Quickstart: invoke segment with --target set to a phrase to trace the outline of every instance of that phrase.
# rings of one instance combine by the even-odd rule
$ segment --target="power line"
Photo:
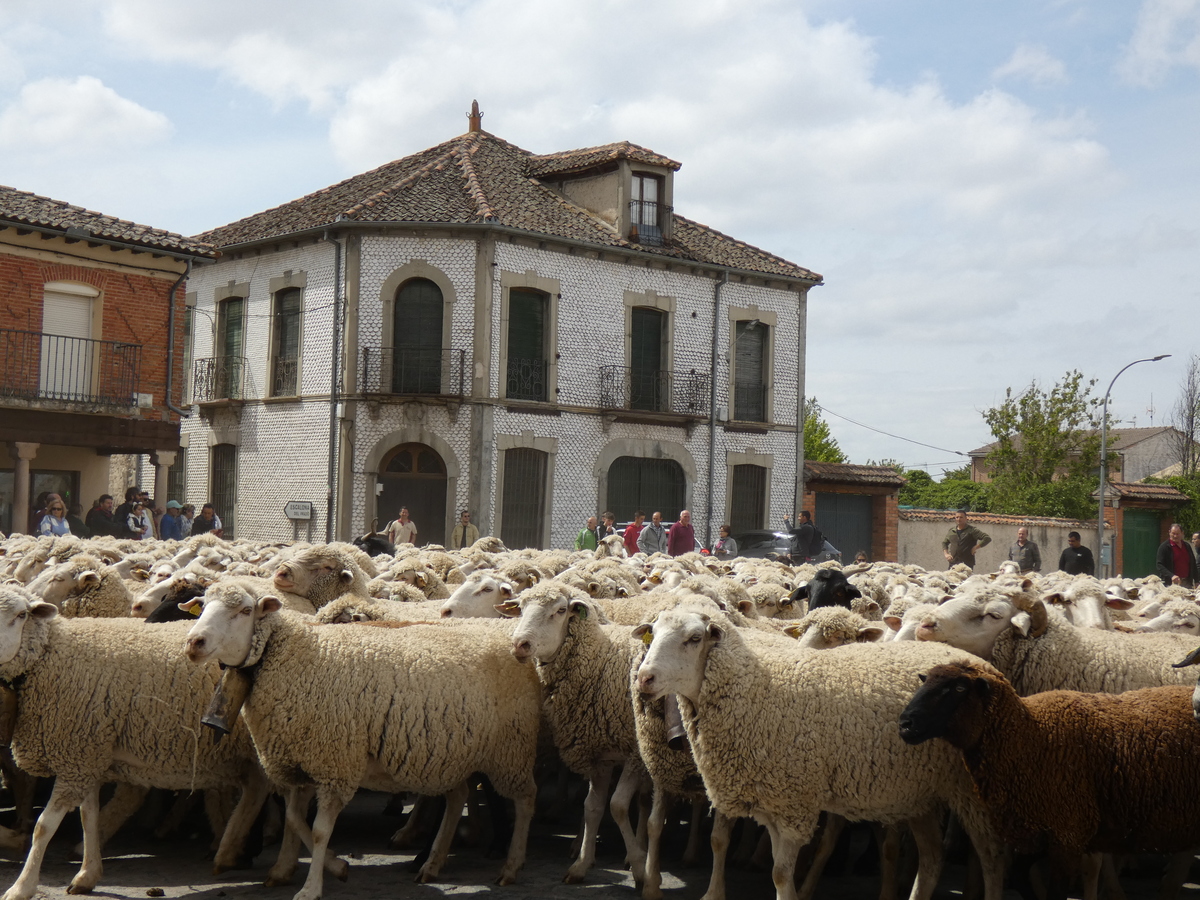
[[[939,447],[904,437],[875,428],[835,412],[822,405],[818,405],[818,411],[825,412],[863,428],[892,438],[947,453],[954,454],[961,457],[967,457],[967,453]]]

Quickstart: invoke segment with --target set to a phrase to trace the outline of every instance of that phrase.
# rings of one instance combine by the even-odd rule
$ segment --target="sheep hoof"
[[[340,882],[347,882],[350,869],[348,862],[337,857],[334,862],[327,867],[328,871]]]
[[[291,883],[291,877],[290,873],[286,875],[273,874],[269,873],[263,884],[264,887],[279,887],[287,885]]]
[[[93,891],[94,885],[79,884],[79,885],[73,882],[67,887],[67,893],[72,895],[83,894],[89,894]]]
[[[581,883],[584,879],[584,873],[577,873],[572,870],[569,870],[563,879],[563,883],[568,884],[574,884]]]
[[[499,886],[507,886],[515,883],[517,879],[515,875],[502,874],[496,879],[495,884]]]
[[[223,865],[213,864],[211,871],[212,876],[218,876],[223,874],[227,871],[229,867]]]
[[[422,867],[415,879],[415,883],[422,884],[432,883],[437,880],[438,874],[437,870],[426,867]]]
[[[660,887],[647,887],[642,888],[642,900],[662,900],[663,893]]]

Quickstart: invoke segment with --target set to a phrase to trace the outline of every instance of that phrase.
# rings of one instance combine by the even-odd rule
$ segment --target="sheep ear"
[[[707,634],[714,644],[719,643],[724,637],[724,631],[722,627],[710,621],[707,626]]]
[[[1023,637],[1028,637],[1032,624],[1032,618],[1027,612],[1018,612],[1011,618],[1011,623],[1013,630],[1017,632]]]
[[[267,595],[260,598],[256,603],[257,612],[259,618],[282,609],[283,605],[280,599],[271,595]]]
[[[795,603],[790,597],[786,598],[779,603],[779,610],[784,611],[794,609]]]
[[[868,612],[872,613],[879,612],[881,608],[877,601],[871,600],[865,605],[864,609]]]
[[[918,679],[920,683],[924,684],[927,680],[927,673],[918,673]]]
[[[34,600],[30,605],[30,613],[34,618],[48,620],[58,615],[59,611],[57,607],[50,603],[40,600]]]
[[[744,599],[737,602],[737,610],[745,615],[750,615],[756,608],[756,603],[752,600],[746,600]]]
[[[419,587],[423,588],[426,586],[427,580],[424,573],[418,572],[415,575],[415,581]]]
[[[902,617],[891,615],[885,615],[883,621],[892,631],[899,631],[902,624]]]
[[[1126,591],[1126,594],[1129,599],[1137,599],[1139,591],[1138,587],[1132,587]]]
[[[354,580],[354,573],[348,569],[343,569],[339,575],[339,579],[346,584],[351,584]]]
[[[1044,602],[1056,605],[1067,605],[1069,602],[1060,591],[1043,596],[1043,602]]]
[[[616,592],[619,597],[625,597],[629,596],[629,592],[627,588],[622,585],[617,588]]]
[[[652,624],[646,623],[637,626],[632,630],[631,635],[632,638],[642,639],[644,643],[650,643],[647,637],[652,635]],[[1200,648],[1196,651],[1200,654]]]
[[[1181,668],[1193,665],[1200,661],[1200,647],[1190,653],[1180,662],[1172,665],[1175,668]]]
[[[884,634],[884,629],[876,625],[870,625],[859,629],[858,633],[857,642],[861,643],[870,642],[876,642],[880,640]]]
[[[581,619],[586,619],[591,609],[590,605],[582,600],[576,599],[569,602],[569,609],[571,613]]]
[[[1105,606],[1110,609],[1119,610],[1128,610],[1135,605],[1132,601],[1119,598],[1106,598],[1105,602]]]
[[[90,585],[98,584],[101,580],[99,574],[92,570],[87,570],[80,573],[76,579],[77,586],[82,589]]]
[[[505,617],[519,617],[521,614],[521,608],[519,602],[514,600],[509,600],[497,605],[493,607]]]
[[[512,598],[514,594],[512,585],[506,582],[499,583],[499,588],[502,595],[508,598]]]
[[[131,573],[137,580],[145,581],[149,579],[150,573],[144,568],[139,567],[133,569]]]
[[[803,633],[802,627],[796,624],[786,626],[783,630],[784,634],[790,637],[798,639]]]
[[[198,616],[202,613],[203,603],[200,598],[195,598],[178,605],[179,609],[193,616]]]

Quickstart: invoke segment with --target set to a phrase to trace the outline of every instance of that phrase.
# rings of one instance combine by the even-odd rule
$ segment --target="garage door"
[[[843,561],[848,562],[853,560],[859,551],[864,551],[869,559],[874,559],[871,542],[873,497],[867,495],[832,493],[817,493],[814,521],[829,542],[842,552]]]
[[[1157,549],[1160,544],[1160,514],[1154,511],[1126,509],[1123,516],[1122,555],[1122,576],[1132,578],[1138,578],[1154,573]]]

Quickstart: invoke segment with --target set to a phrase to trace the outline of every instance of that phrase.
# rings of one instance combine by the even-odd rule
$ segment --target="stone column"
[[[168,499],[176,499],[182,503],[182,498],[167,498],[168,484],[168,469],[176,463],[177,451],[167,451],[159,450],[152,453],[151,460],[155,468],[153,499],[156,505],[165,508],[165,504]]]
[[[12,515],[12,533],[31,533],[31,525],[28,521],[30,513],[30,497],[31,491],[30,460],[34,459],[41,444],[26,442],[9,443],[9,452],[14,461],[14,497]]]

